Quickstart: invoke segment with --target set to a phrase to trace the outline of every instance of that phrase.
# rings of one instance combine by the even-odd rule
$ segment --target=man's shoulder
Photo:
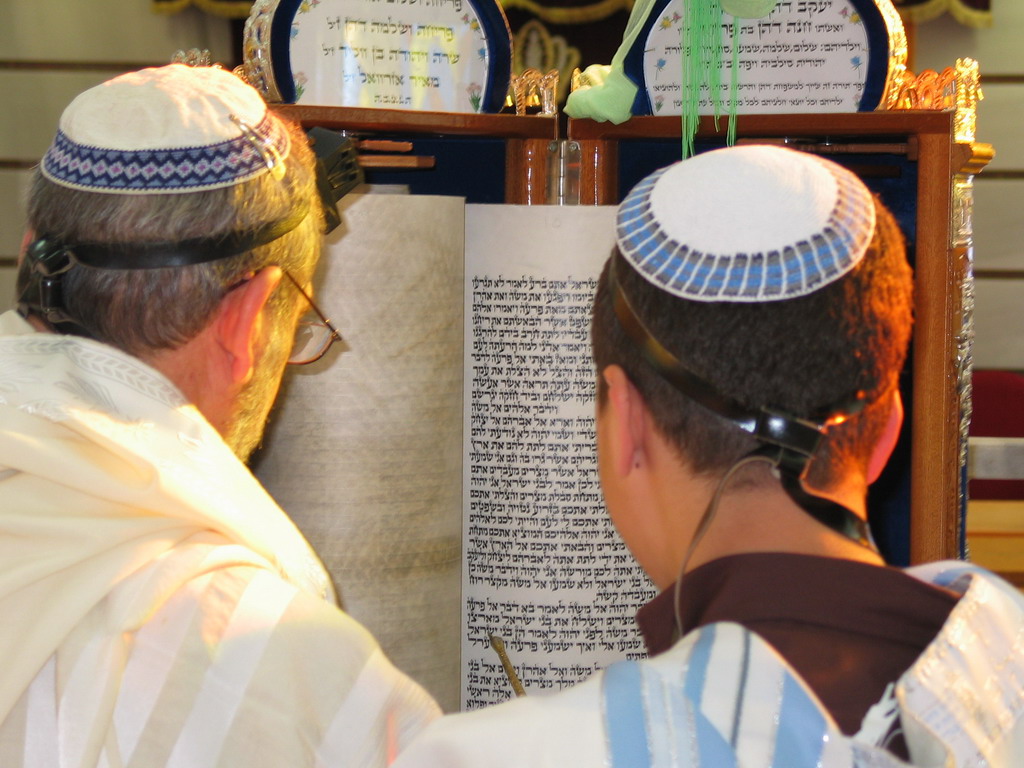
[[[320,643],[336,646],[342,637],[353,653],[370,654],[377,644],[364,628],[330,601],[299,588],[271,569],[256,564],[240,563],[202,573],[183,584],[148,623],[158,628],[182,621],[188,622],[191,630],[202,635],[207,650],[229,642],[233,647],[258,637],[273,638],[274,643],[297,643],[305,646]]]
[[[606,765],[600,706],[602,673],[598,673],[582,683],[558,692],[520,697],[498,705],[463,713],[448,715],[432,723],[413,743],[409,751],[399,756],[396,768],[424,767],[455,768],[483,765],[494,766],[568,766]]]
[[[132,640],[119,695],[116,719],[130,718],[135,711],[154,712],[153,722],[181,723],[181,732],[149,732],[147,749],[153,750],[153,764],[162,764],[163,752],[179,741],[202,743],[214,732],[223,742],[223,755],[233,755],[234,764],[263,765],[314,764],[306,754],[313,750],[325,764],[336,764],[331,755],[358,755],[357,764],[383,764],[389,742],[401,747],[438,713],[434,704],[423,690],[392,666],[368,631],[333,604],[292,585],[273,571],[254,565],[237,565],[202,574],[185,582],[139,629]],[[272,729],[275,735],[270,741],[252,736]],[[217,715],[227,706],[230,720]]]
[[[710,623],[691,632],[664,654],[616,673],[615,666],[607,671],[603,694],[609,745],[614,765],[629,765],[628,755],[646,749],[669,755],[683,748],[701,756],[701,765],[752,765],[762,763],[764,755],[774,755],[774,765],[837,765],[848,761],[849,753],[840,731],[812,690],[769,643],[742,625],[730,622]],[[644,727],[627,732],[620,724],[626,720],[626,713],[616,713],[624,704],[639,712]],[[804,754],[809,749],[818,750],[815,754]]]
[[[1006,765],[1024,744],[1024,694],[1021,687],[1024,675],[1024,597],[1013,585],[979,566],[959,561],[946,561],[910,568],[908,573],[961,595],[942,630],[901,679],[897,687],[908,744],[953,756],[955,765],[979,764]]]
[[[765,755],[776,755],[776,765],[901,765],[885,751],[869,742],[844,736],[806,683],[764,639],[738,624],[722,622],[706,625],[686,635],[669,650],[652,659],[619,662],[574,688],[546,696],[530,696],[476,712],[449,716],[431,725],[398,764],[402,767],[492,765],[633,765],[631,749],[647,755],[654,748],[700,753],[702,765],[763,764]],[[980,754],[991,758],[992,765],[1008,764],[998,751],[1013,741],[1024,713],[1017,681],[1024,679],[1024,660],[1016,643],[1024,634],[1024,601],[1012,586],[982,569],[963,563],[943,563],[910,570],[912,576],[963,594],[942,632],[903,681],[902,709],[907,718],[915,718],[929,737],[914,743],[954,751],[961,766]],[[972,738],[990,717],[1009,724],[982,750]],[[963,709],[937,723],[935,713],[951,712],[948,705],[962,693]],[[970,703],[979,704],[981,690],[990,690],[984,708],[968,711]],[[1014,671],[996,684],[999,669]]]
[[[705,705],[724,713],[729,707],[722,698],[738,690],[741,654],[754,652],[756,665],[762,658],[781,674],[784,666],[769,645],[736,623],[710,625],[687,635],[668,651],[654,658],[618,662],[577,685],[552,694],[530,695],[484,709],[444,717],[430,726],[396,765],[404,768],[428,766],[456,768],[484,763],[495,766],[592,766],[609,766],[615,746],[616,725],[624,724],[626,739],[638,733],[642,739],[652,726],[644,716],[659,718],[657,725],[694,722],[692,715]],[[776,698],[780,690],[777,679],[760,676],[762,685]]]
[[[12,309],[4,312],[0,312],[0,337],[23,335],[33,333],[34,329],[18,312]]]
[[[955,560],[942,560],[909,567],[904,570],[906,574],[920,580],[965,596],[973,584],[985,583],[1010,598],[1012,602],[1024,608],[1024,595],[1012,584],[992,571],[969,561]]]

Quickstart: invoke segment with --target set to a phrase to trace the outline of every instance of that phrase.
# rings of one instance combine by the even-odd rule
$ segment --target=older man
[[[315,309],[308,293],[324,226],[312,156],[303,134],[274,116],[253,90],[225,70],[173,65],[121,76],[79,95],[64,112],[57,135],[33,179],[29,200],[29,232],[18,278],[18,309],[0,316],[0,658],[0,766],[312,766],[385,764],[438,711],[428,695],[392,667],[368,633],[336,607],[327,575],[300,533],[241,464],[259,441],[286,363],[310,361],[338,336],[321,315],[299,325],[299,318]]]
[[[962,563],[941,563],[903,571],[885,566],[866,526],[866,488],[878,475],[894,445],[902,417],[898,381],[911,331],[912,279],[895,221],[852,173],[828,161],[776,147],[738,147],[709,152],[657,172],[640,183],[619,207],[616,250],[607,263],[594,301],[593,348],[599,374],[597,432],[600,478],[610,516],[632,552],[662,593],[637,616],[652,659],[617,663],[581,685],[551,697],[536,696],[434,723],[399,761],[402,766],[768,766],[899,766],[1019,766],[1024,747],[1024,601],[1012,586]]]

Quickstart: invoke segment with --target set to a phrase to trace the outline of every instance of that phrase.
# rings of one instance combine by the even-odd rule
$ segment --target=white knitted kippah
[[[707,152],[655,172],[639,183],[620,205],[617,220],[617,242],[624,257],[650,282],[679,297],[701,301],[756,302],[787,299],[808,294],[848,273],[862,258],[874,233],[875,213],[871,194],[855,175],[836,164],[813,155],[779,147],[746,145]]]
[[[289,150],[289,138],[279,122],[269,115],[266,105],[257,92],[234,75],[217,67],[192,67],[176,64],[124,74],[79,94],[63,112],[56,137],[41,162],[41,173],[56,184],[101,193],[179,193],[230,186],[269,171],[284,172],[282,163]]]

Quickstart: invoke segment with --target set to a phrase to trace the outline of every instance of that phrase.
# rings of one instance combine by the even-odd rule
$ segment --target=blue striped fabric
[[[605,671],[602,690],[605,725],[612,768],[736,768],[736,758],[733,749],[715,726],[700,710],[700,701],[705,689],[715,632],[712,626],[702,631],[689,658],[685,678],[681,681],[675,675],[665,675],[654,667],[631,661],[614,664]]]
[[[781,709],[779,717],[779,728],[772,765],[788,768],[816,768],[819,764],[827,730],[826,722],[819,708],[793,676],[787,672],[784,679]]]
[[[642,688],[643,684],[640,664],[634,661],[624,661],[611,665],[603,674],[604,718],[613,768],[648,768],[650,764]]]
[[[706,766],[714,768],[733,768],[737,765],[734,748],[702,711],[701,702],[705,695],[716,637],[715,624],[701,630],[691,651],[683,680],[666,676],[655,667],[631,661],[614,664],[604,673],[603,690],[605,722],[612,768],[660,768],[664,766]],[[819,765],[828,729],[826,719],[817,705],[793,676],[786,671],[783,681],[781,702],[778,717],[779,726],[771,765],[783,768],[814,768]],[[733,696],[738,712],[743,694],[741,687]]]
[[[699,709],[705,686],[707,671],[710,660],[711,650],[714,643],[717,628],[713,624],[702,629],[690,658],[684,686],[684,691],[688,699]]]

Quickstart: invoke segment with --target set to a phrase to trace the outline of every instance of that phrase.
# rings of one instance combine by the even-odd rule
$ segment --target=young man
[[[600,477],[609,513],[637,560],[663,592],[638,614],[651,659],[617,664],[573,689],[442,720],[430,727],[401,761],[402,766],[526,765],[575,766],[826,766],[919,764],[1009,766],[1024,753],[1024,602],[1009,585],[958,562],[902,571],[884,566],[866,526],[866,492],[889,457],[903,419],[897,383],[911,333],[912,281],[900,234],[891,216],[853,174],[828,161],[781,148],[748,146],[710,152],[659,171],[640,183],[619,207],[616,251],[605,266],[594,301],[593,348],[598,375],[597,435]]]
[[[328,576],[301,535],[241,463],[257,445],[287,362],[309,362],[339,336],[322,315],[297,336],[299,318],[314,309],[308,293],[324,227],[313,156],[302,133],[273,116],[254,90],[223,69],[175,65],[122,75],[82,94],[64,111],[56,138],[31,183],[26,246],[19,272],[18,310],[0,315],[0,658],[0,765],[26,768],[116,766],[321,766],[385,765],[439,710],[424,692],[392,667],[368,633],[336,607]]]

